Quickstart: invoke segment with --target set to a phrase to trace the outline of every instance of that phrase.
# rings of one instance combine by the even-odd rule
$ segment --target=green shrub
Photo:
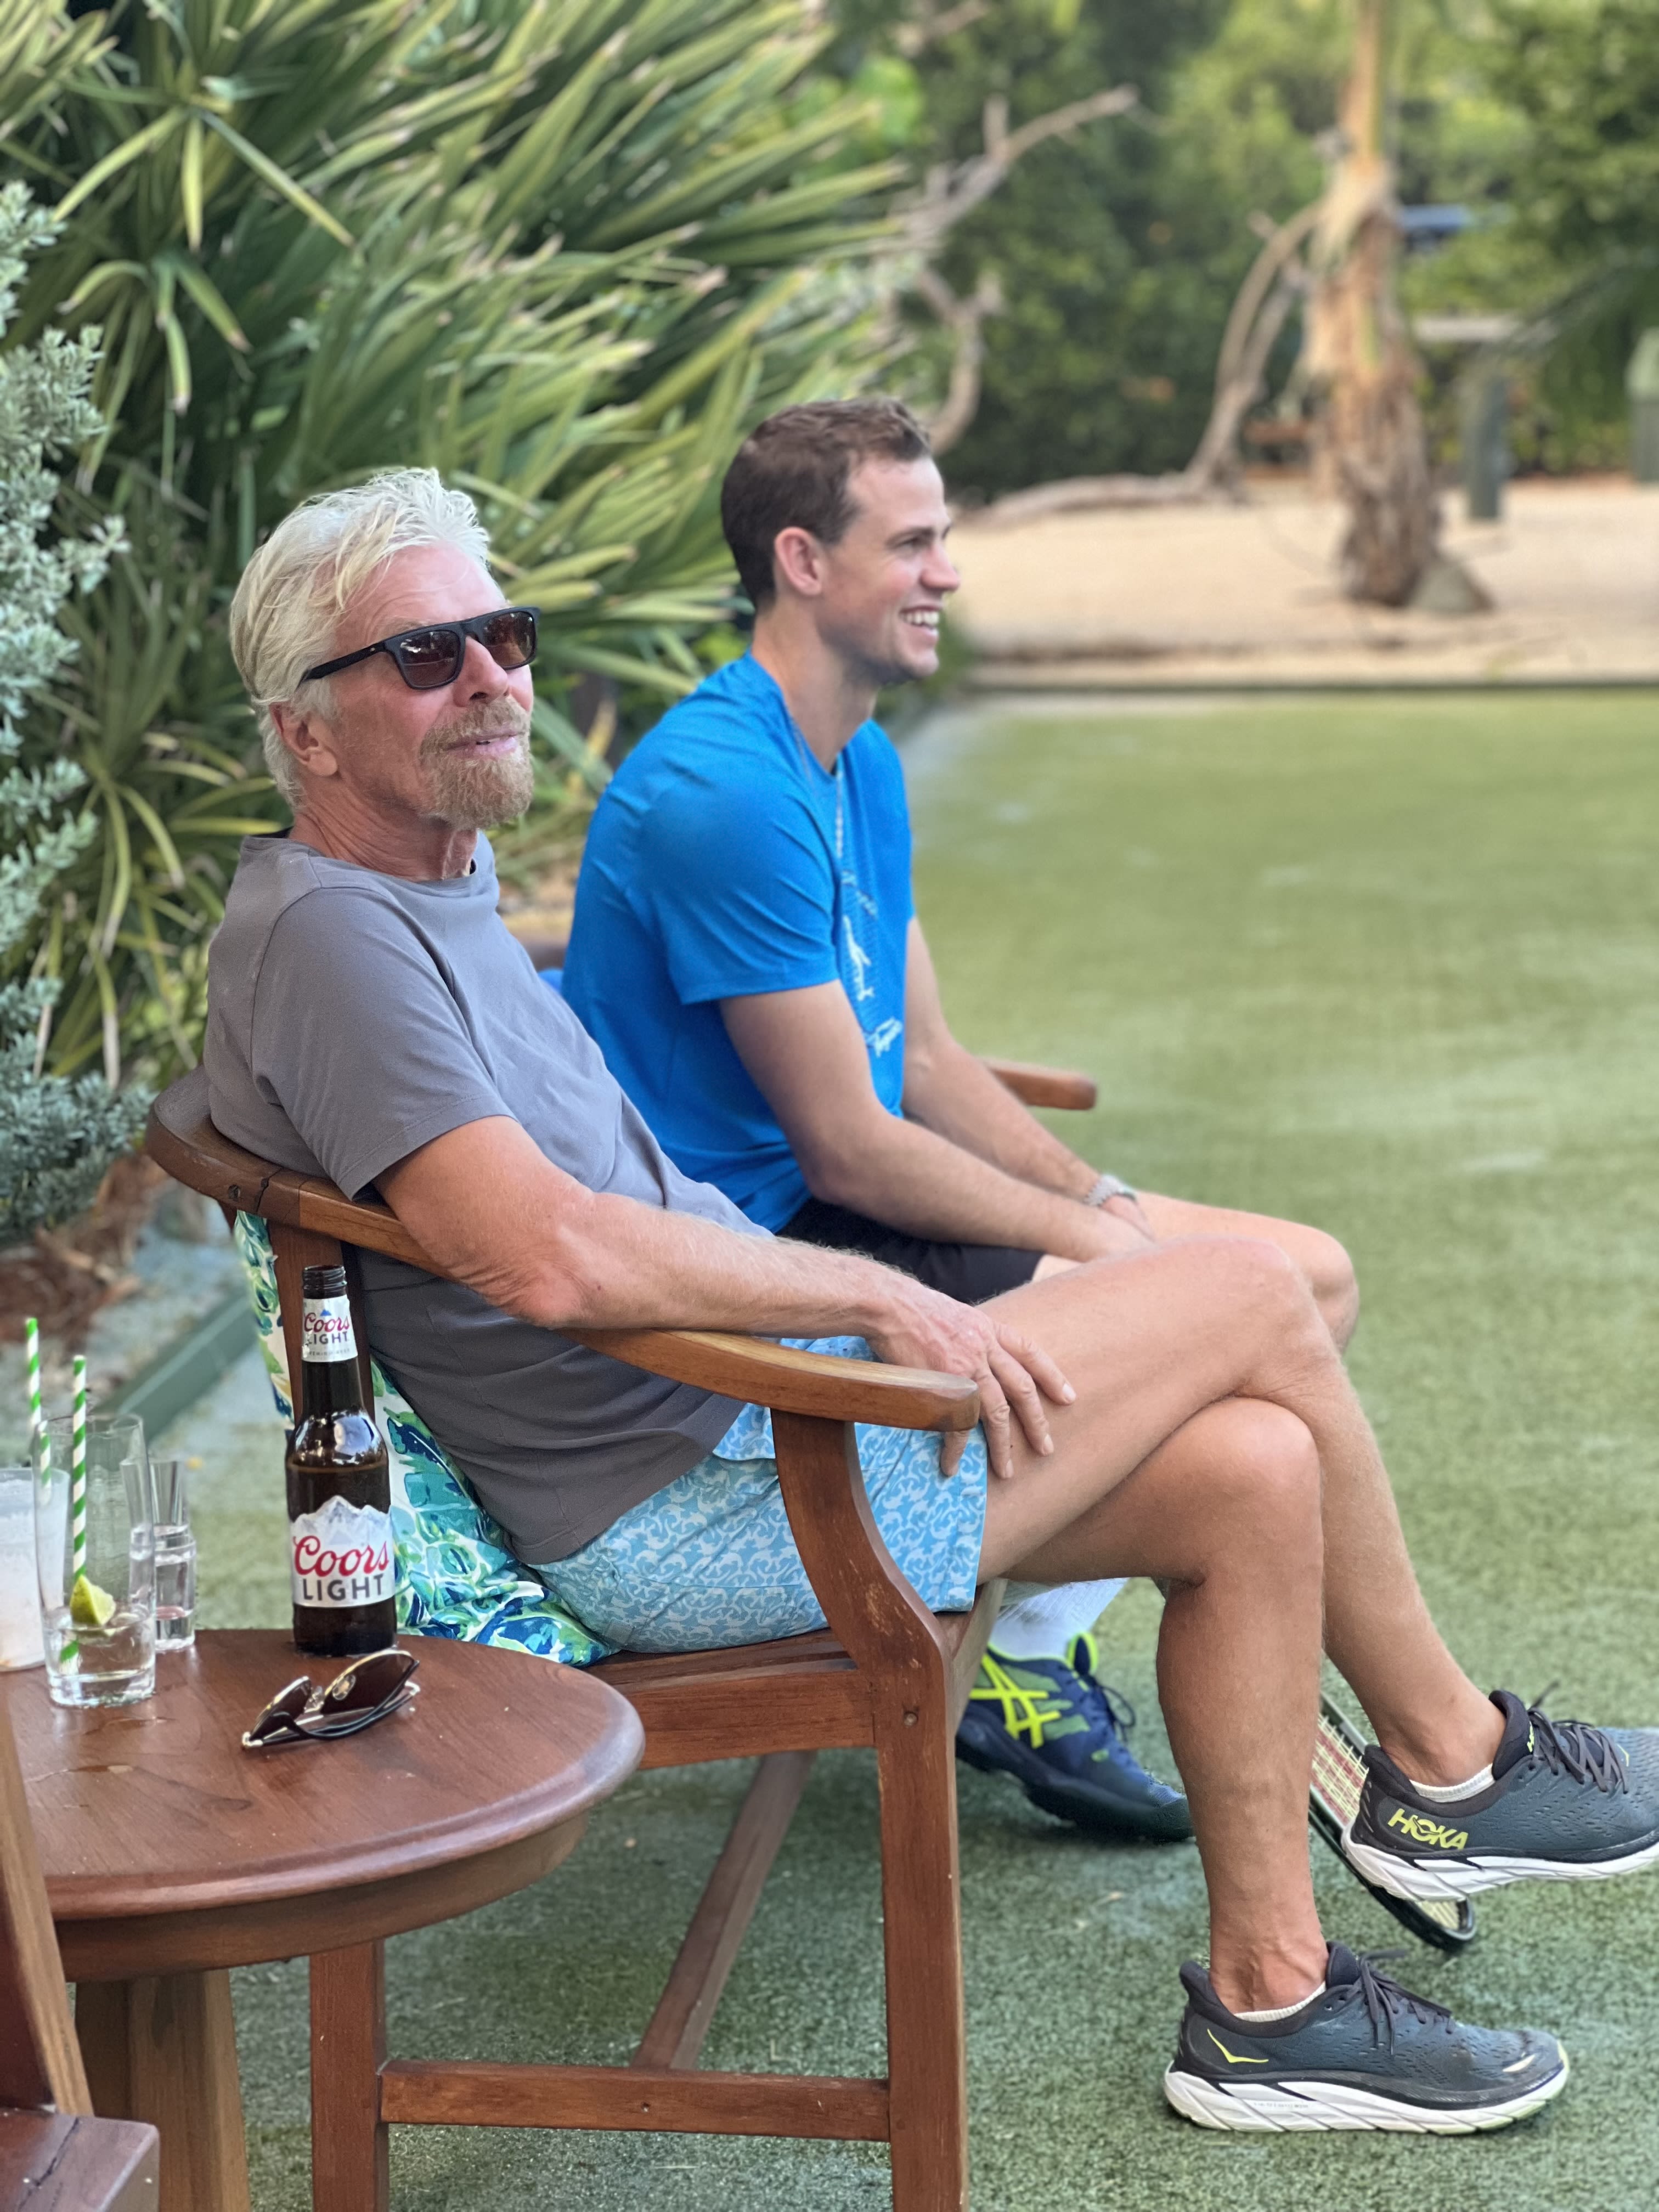
[[[117,538],[110,526],[95,525],[82,536],[51,535],[48,526],[58,486],[52,459],[98,432],[101,420],[87,399],[97,359],[94,333],[71,339],[52,331],[33,347],[0,355],[0,957],[31,933],[47,890],[88,836],[91,825],[65,814],[82,780],[75,766],[62,761],[30,771],[17,766],[21,717],[64,674],[75,647],[58,623],[64,600],[96,585]],[[129,1143],[144,1111],[142,1095],[115,1093],[99,1074],[69,1082],[38,1073],[37,1036],[53,996],[51,983],[37,979],[0,985],[0,1245],[15,1243],[85,1207],[112,1158]],[[0,187],[0,336],[9,321],[27,255],[49,245],[52,227],[19,183]]]

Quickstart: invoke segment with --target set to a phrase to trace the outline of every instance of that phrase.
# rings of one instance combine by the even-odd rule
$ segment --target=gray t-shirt
[[[246,838],[210,954],[205,1063],[213,1121],[227,1137],[280,1165],[326,1176],[354,1195],[422,1144],[481,1117],[512,1116],[552,1162],[586,1187],[763,1235],[716,1189],[689,1182],[665,1157],[564,1000],[544,985],[499,917],[493,855],[481,837],[472,872],[450,881],[409,882],[328,857],[282,835]],[[369,1340],[374,1353],[462,1468],[521,1556],[531,1562],[564,1558],[706,1455],[737,1416],[732,1402],[648,1375],[507,1314],[471,1290],[366,1250],[362,1261]]]

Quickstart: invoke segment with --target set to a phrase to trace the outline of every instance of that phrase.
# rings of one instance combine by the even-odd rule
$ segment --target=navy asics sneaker
[[[1073,1639],[1066,1657],[1013,1660],[987,1651],[957,1735],[957,1755],[981,1771],[1012,1773],[1038,1808],[1096,1834],[1165,1840],[1184,1840],[1193,1832],[1184,1796],[1145,1771],[1128,1747],[1126,1733],[1134,1723],[1133,1708],[1096,1680],[1094,1638],[1085,1634]]]
[[[1188,1996],[1175,2057],[1164,2078],[1165,2096],[1176,2111],[1201,2125],[1224,2130],[1273,2131],[1360,2130],[1460,2134],[1503,2128],[1531,2114],[1559,2094],[1568,2078],[1569,2060],[1556,2039],[1540,2030],[1489,2030],[1461,2023],[1444,2008],[1411,1994],[1340,1945],[1329,1947],[1326,1988],[1282,2021],[1241,2021],[1219,2002],[1203,1968],[1189,1962],[1180,1970]]]
[[[1607,1730],[1580,1722],[1553,1719],[1502,1689],[1491,1694],[1506,1721],[1490,1785],[1472,1797],[1437,1802],[1424,1799],[1379,1746],[1365,1748],[1366,1778],[1357,1812],[1343,1838],[1343,1851],[1364,1878],[1401,1898],[1420,1900],[1466,1898],[1520,1880],[1585,1881],[1607,1878],[1659,1863],[1659,1730]]]

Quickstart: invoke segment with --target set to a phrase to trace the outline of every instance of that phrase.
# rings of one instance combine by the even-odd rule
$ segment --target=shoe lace
[[[1376,1969],[1380,1962],[1407,1955],[1401,1948],[1357,1954],[1358,1983],[1375,2036],[1393,2048],[1395,2021],[1413,2018],[1427,2026],[1443,2023],[1449,2033],[1455,2018],[1449,2008],[1413,1993]]]
[[[1137,1725],[1138,1715],[1134,1705],[1124,1694],[1099,1680],[1096,1670],[1099,1653],[1092,1633],[1083,1631],[1073,1640],[1067,1656],[1069,1663],[1085,1687],[1085,1703],[1092,1708],[1097,1699],[1113,1730],[1121,1739]]]
[[[1575,1783],[1591,1782],[1601,1792],[1611,1793],[1629,1789],[1626,1762],[1618,1747],[1603,1729],[1582,1721],[1551,1718],[1542,1709],[1548,1689],[1528,1709],[1531,1731],[1529,1755],[1546,1763],[1553,1773],[1565,1771]]]

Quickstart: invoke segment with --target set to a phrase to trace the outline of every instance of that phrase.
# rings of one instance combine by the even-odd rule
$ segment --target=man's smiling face
[[[388,655],[378,654],[327,679],[333,711],[304,717],[319,740],[314,758],[297,748],[302,767],[338,787],[338,796],[376,816],[441,825],[460,831],[494,828],[526,811],[534,786],[527,738],[533,685],[529,667],[503,671],[477,639],[468,638],[460,672],[452,684],[429,691],[410,689]],[[500,590],[468,556],[451,545],[412,548],[395,555],[351,600],[331,640],[318,641],[317,659],[336,658],[419,625],[464,620],[504,605]]]
[[[822,548],[822,590],[816,611],[820,635],[849,667],[879,688],[933,675],[939,666],[939,636],[944,604],[961,581],[945,550],[951,523],[939,471],[929,458],[904,463],[872,459],[854,470],[848,488],[854,514],[838,541]]]

